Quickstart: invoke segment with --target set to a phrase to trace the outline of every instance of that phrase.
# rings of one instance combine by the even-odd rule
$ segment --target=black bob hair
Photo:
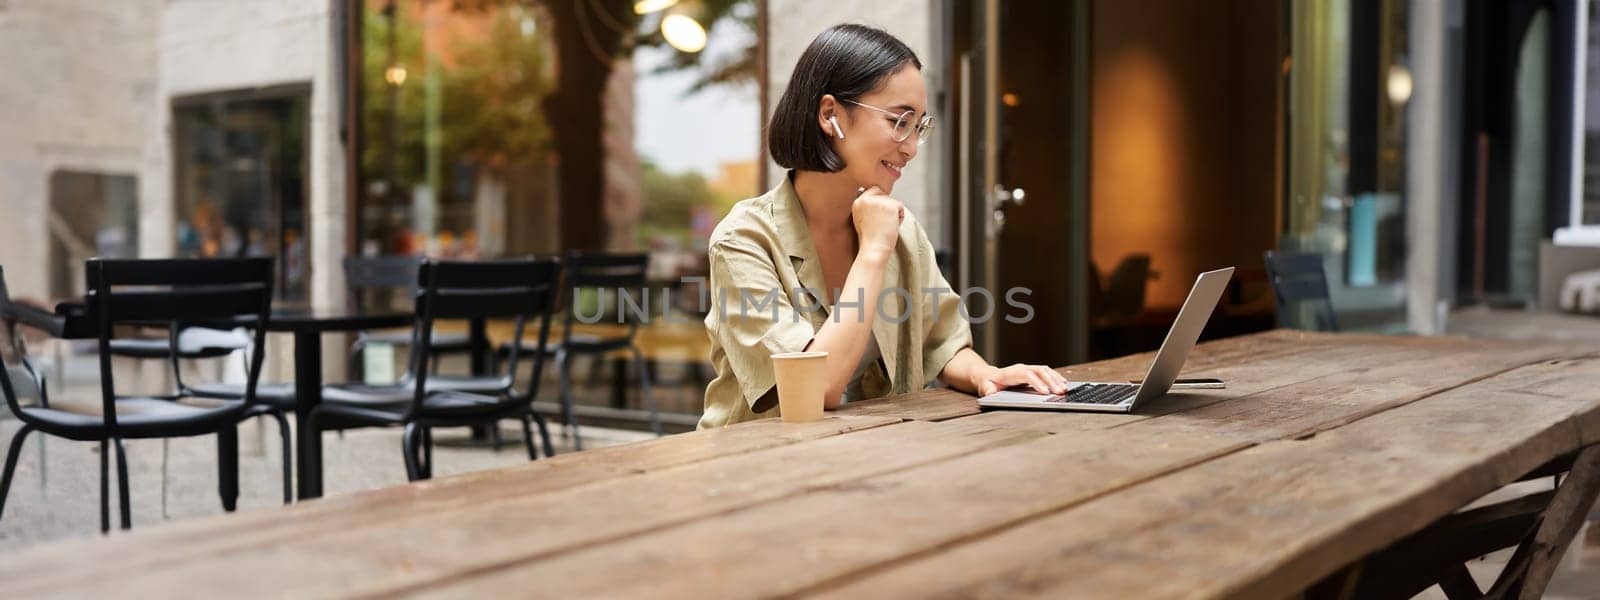
[[[887,77],[909,64],[920,70],[923,66],[915,53],[901,41],[883,30],[858,24],[841,24],[826,29],[815,38],[800,56],[783,95],[777,105],[767,131],[768,148],[772,159],[783,168],[834,173],[845,168],[844,160],[832,149],[829,132],[816,125],[817,106],[825,94],[832,94],[838,101],[855,100],[878,88]]]

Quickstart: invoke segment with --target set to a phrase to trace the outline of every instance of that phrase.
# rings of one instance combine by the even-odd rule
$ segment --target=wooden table
[[[564,456],[518,466],[245,513],[154,526],[127,534],[42,547],[0,559],[0,597],[75,596],[191,596],[738,597],[796,594],[841,597],[1013,596],[1082,597],[1286,597],[1351,571],[1351,566],[1558,457],[1582,450],[1540,527],[1526,581],[1536,592],[1570,538],[1600,481],[1600,356],[1595,347],[1503,343],[1452,338],[1373,337],[1277,331],[1204,344],[1192,354],[1185,374],[1224,377],[1229,389],[1170,395],[1139,414],[981,412],[968,395],[940,389],[856,404],[809,424],[764,421]],[[1140,375],[1149,355],[1073,367],[1073,379],[1119,379]]]

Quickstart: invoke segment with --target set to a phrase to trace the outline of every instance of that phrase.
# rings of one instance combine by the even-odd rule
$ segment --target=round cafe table
[[[383,313],[363,313],[340,309],[301,309],[297,310],[274,310],[267,324],[267,331],[293,334],[294,356],[293,361],[297,432],[296,464],[298,476],[297,498],[302,499],[321,497],[322,491],[322,473],[320,461],[312,458],[321,456],[321,435],[304,426],[310,411],[322,402],[322,360],[321,337],[325,333],[401,327],[411,324],[415,316],[410,313],[393,312]]]

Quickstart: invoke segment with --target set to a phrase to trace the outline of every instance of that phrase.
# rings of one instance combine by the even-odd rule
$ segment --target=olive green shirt
[[[791,174],[767,194],[739,202],[714,230],[709,242],[709,315],[705,318],[716,375],[706,389],[701,429],[778,416],[772,354],[803,351],[833,312],[826,302],[825,283]],[[926,387],[961,349],[971,345],[970,327],[960,311],[960,296],[941,275],[930,240],[911,212],[907,210],[893,257],[886,264],[880,297],[863,299],[873,312],[872,333],[882,357],[861,372],[859,383],[865,399],[910,392]],[[843,292],[839,301],[847,303],[859,300],[860,292]]]

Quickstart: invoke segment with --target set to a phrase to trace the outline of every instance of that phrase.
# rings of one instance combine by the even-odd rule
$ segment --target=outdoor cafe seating
[[[177,437],[215,434],[218,439],[219,494],[225,510],[233,510],[238,496],[237,423],[263,414],[277,421],[283,449],[283,502],[291,502],[288,424],[281,410],[255,398],[254,389],[262,366],[265,324],[270,312],[271,288],[270,258],[212,260],[91,260],[88,264],[89,305],[94,316],[93,330],[99,344],[100,403],[70,404],[70,399],[59,399],[54,405],[42,390],[39,405],[23,406],[7,369],[0,369],[0,388],[10,409],[24,424],[13,437],[0,484],[0,512],[4,506],[24,441],[33,431],[74,440],[100,443],[101,531],[110,530],[108,463],[112,450],[116,455],[120,523],[123,530],[131,527],[127,460],[122,441],[128,439]],[[193,402],[198,397],[182,389],[171,395],[117,394],[110,348],[121,324],[165,323],[175,329],[181,321],[253,324],[254,335],[243,398],[208,402]],[[35,375],[10,318],[7,322],[16,357],[29,375]],[[0,307],[9,315],[13,312],[0,270]]]

